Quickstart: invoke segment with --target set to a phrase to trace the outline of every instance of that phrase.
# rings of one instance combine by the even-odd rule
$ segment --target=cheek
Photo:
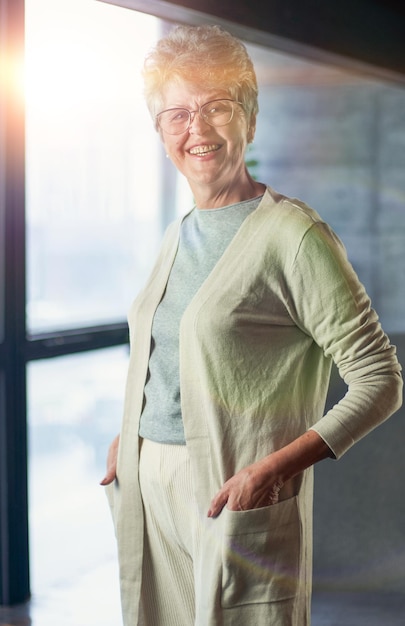
[[[240,160],[240,158],[244,158],[247,146],[247,139],[245,136],[245,132],[234,139],[231,145],[231,154],[233,154],[236,161]]]
[[[245,119],[240,119],[238,126],[235,131],[231,139],[231,143],[233,144],[233,149],[236,153],[240,154],[245,152],[247,146],[249,141],[249,130],[246,123]]]
[[[167,141],[166,142],[162,136],[162,142],[167,155],[171,157],[172,158],[177,158],[178,160],[181,150],[181,142],[173,140],[173,139]]]

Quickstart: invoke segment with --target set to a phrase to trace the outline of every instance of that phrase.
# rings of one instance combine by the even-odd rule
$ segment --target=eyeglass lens
[[[186,131],[191,124],[192,114],[200,113],[205,122],[213,126],[220,126],[228,124],[232,120],[233,114],[234,101],[225,99],[223,100],[216,100],[206,103],[196,111],[191,111],[181,108],[175,108],[164,111],[157,116],[158,122],[161,128],[170,134],[179,134]]]

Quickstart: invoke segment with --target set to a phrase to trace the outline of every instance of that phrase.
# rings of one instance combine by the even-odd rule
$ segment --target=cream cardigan
[[[365,292],[346,257],[345,250],[336,236],[315,212],[302,203],[282,196],[268,188],[258,208],[248,216],[225,252],[188,307],[180,325],[180,382],[183,420],[201,516],[205,519],[212,497],[233,473],[278,449],[311,428],[323,438],[338,459],[352,445],[393,413],[401,405],[401,368]],[[196,625],[202,626],[264,624],[295,626],[309,625],[312,558],[312,468],[289,484],[278,505],[245,512],[232,512],[225,509],[217,519],[206,519],[207,537],[202,551],[196,588],[205,599],[197,609]],[[160,254],[149,281],[136,300],[129,315],[131,354],[115,484],[107,488],[118,542],[124,626],[137,626],[142,567],[143,525],[142,503],[137,478],[138,448],[138,427],[149,355],[152,318],[163,293],[177,249],[180,221],[169,227]],[[344,398],[324,416],[324,410],[332,359],[349,388]]]

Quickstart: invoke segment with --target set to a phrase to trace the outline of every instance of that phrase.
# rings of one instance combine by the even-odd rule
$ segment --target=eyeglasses
[[[185,132],[190,126],[197,112],[205,122],[210,125],[216,127],[224,126],[230,123],[233,119],[235,104],[242,104],[237,101],[229,99],[220,99],[207,102],[194,111],[190,111],[184,108],[173,108],[162,111],[156,117],[156,122],[158,126],[168,134],[175,135]]]

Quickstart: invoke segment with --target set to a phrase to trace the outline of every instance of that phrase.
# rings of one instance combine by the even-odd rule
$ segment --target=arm
[[[342,378],[348,387],[347,392],[325,415],[311,426],[328,445],[337,460],[353,445],[379,425],[397,410],[402,402],[402,388],[401,367],[398,362],[395,349],[381,327],[378,316],[372,307],[370,299],[348,260],[343,244],[326,224],[316,223],[306,234],[302,241],[292,269],[291,292],[291,314],[296,324],[304,330],[336,365]]]
[[[240,471],[227,481],[213,499],[208,513],[208,517],[217,517],[225,505],[231,510],[238,511],[264,507],[278,502],[279,491],[286,482],[317,462],[333,455],[330,449],[319,435],[313,431],[308,431],[288,445]]]
[[[119,435],[117,435],[112,442],[109,448],[107,459],[107,468],[106,475],[100,483],[102,486],[106,486],[114,481],[116,477],[116,471],[118,451],[119,441]]]
[[[290,293],[290,313],[293,320],[323,349],[326,356],[333,358],[342,377],[348,385],[348,392],[336,405],[307,432],[283,448],[242,470],[228,480],[212,501],[208,516],[217,516],[225,505],[232,510],[244,510],[266,506],[278,502],[278,494],[284,483],[315,463],[329,456],[337,458],[390,415],[400,406],[402,382],[394,348],[382,331],[375,313],[371,308],[369,299],[348,261],[342,246],[326,225],[319,224],[309,229],[294,260],[289,281]]]

